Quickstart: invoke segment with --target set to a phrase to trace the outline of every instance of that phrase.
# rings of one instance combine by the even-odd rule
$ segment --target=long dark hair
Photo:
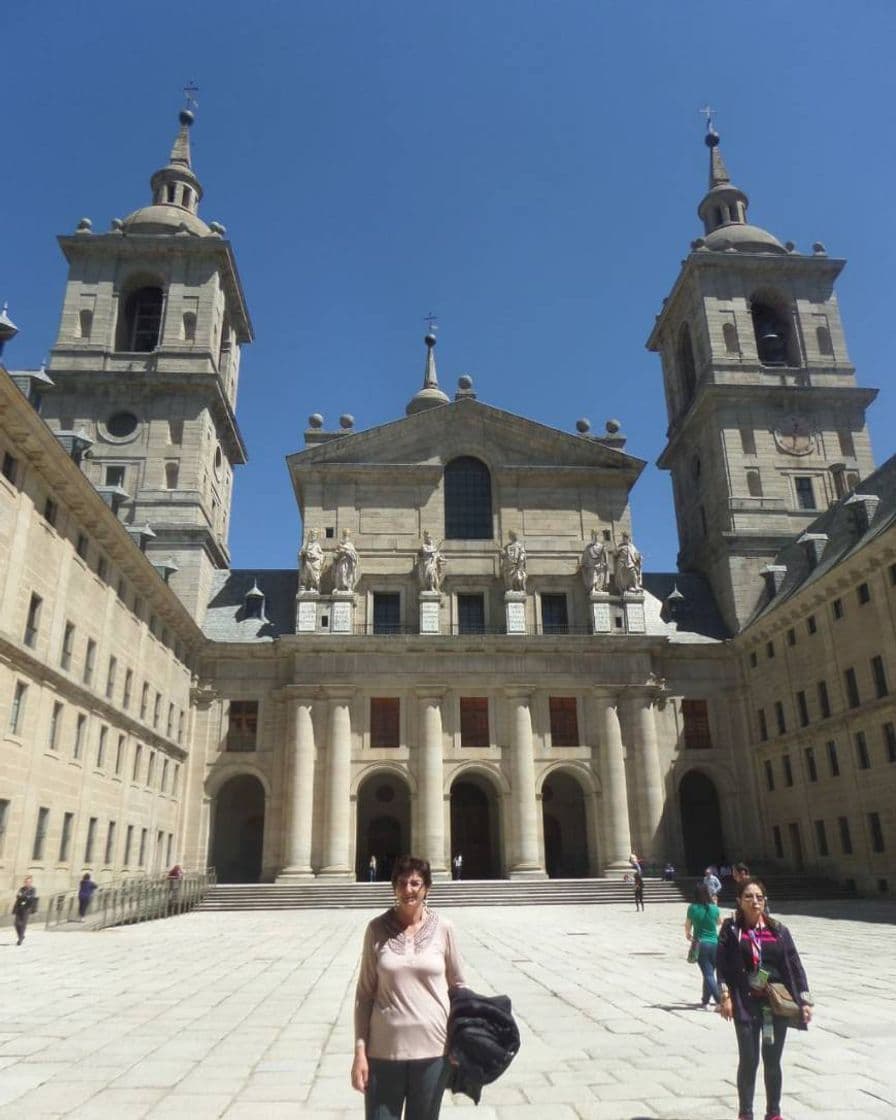
[[[694,897],[694,901],[705,906],[710,905],[712,900],[707,886],[701,881],[696,884]]]

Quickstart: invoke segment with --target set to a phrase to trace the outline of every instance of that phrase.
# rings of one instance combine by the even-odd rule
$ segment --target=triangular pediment
[[[401,465],[440,466],[457,456],[470,455],[482,458],[493,469],[517,466],[555,468],[575,467],[631,475],[631,482],[640,474],[646,462],[616,448],[607,446],[592,437],[567,433],[471,399],[461,399],[374,428],[339,436],[287,456],[291,469],[337,465]]]

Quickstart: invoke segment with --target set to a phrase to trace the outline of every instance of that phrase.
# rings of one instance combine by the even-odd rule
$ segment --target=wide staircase
[[[436,881],[428,897],[432,905],[443,908],[485,906],[633,904],[633,887],[618,878],[568,880],[492,880]],[[393,901],[391,885],[385,882],[367,883],[308,881],[298,883],[220,884],[209,889],[196,909],[206,911],[320,909],[386,909]],[[795,901],[815,901],[849,897],[850,893],[842,885],[821,878],[779,875],[764,878],[773,906]],[[645,904],[681,903],[692,900],[696,878],[679,878],[672,882],[647,878],[645,882]],[[723,892],[721,906],[729,906],[735,895],[729,883]]]

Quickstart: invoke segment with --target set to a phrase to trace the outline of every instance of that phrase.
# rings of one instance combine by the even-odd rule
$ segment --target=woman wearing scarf
[[[737,1077],[739,1104],[738,1120],[753,1120],[753,1102],[756,1074],[762,1053],[766,1098],[765,1120],[782,1120],[780,1109],[782,1083],[781,1060],[788,1024],[805,1030],[812,1017],[812,1002],[804,970],[792,938],[786,927],[765,913],[766,892],[764,885],[756,878],[747,878],[738,885],[737,907],[734,917],[724,920],[719,936],[717,969],[721,993],[721,1015],[726,1020],[734,1022],[739,1054]]]

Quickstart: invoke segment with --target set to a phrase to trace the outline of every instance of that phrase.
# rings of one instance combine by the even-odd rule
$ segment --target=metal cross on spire
[[[437,324],[438,320],[436,316],[431,312],[423,318],[427,325],[427,332],[430,334],[434,334],[438,328]]]
[[[715,110],[707,104],[698,111],[705,116],[707,132],[710,132],[714,130],[714,122],[713,117]]]
[[[186,108],[191,111],[198,108],[198,102],[195,95],[199,93],[199,86],[190,80],[183,90],[186,102]]]

